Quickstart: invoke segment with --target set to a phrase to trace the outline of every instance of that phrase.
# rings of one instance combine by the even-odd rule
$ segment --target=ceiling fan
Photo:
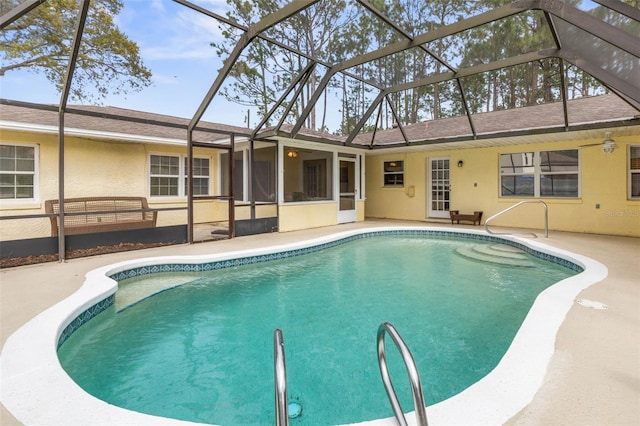
[[[600,143],[588,144],[579,146],[580,148],[587,147],[595,146],[599,146],[601,147],[603,152],[608,154],[613,152],[617,146],[615,142],[611,137],[611,132],[605,132],[605,139]]]

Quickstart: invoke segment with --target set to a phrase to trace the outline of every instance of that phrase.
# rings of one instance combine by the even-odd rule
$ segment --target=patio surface
[[[529,405],[509,421],[507,425],[640,425],[640,238],[567,233],[550,231],[548,239],[540,238],[540,242],[592,258],[606,265],[609,271],[607,278],[583,291],[578,298],[605,303],[609,309],[598,310],[576,304],[571,308],[557,335],[555,352],[549,364],[543,385]],[[48,263],[0,270],[0,338],[3,345],[11,334],[39,313],[67,297],[81,286],[88,271],[106,265],[133,258],[173,255],[216,253],[285,244],[358,228],[395,225],[430,226],[442,226],[435,223],[368,220],[362,223],[341,225],[295,232],[266,234],[197,244],[164,247],[69,260],[63,263]],[[0,424],[6,426],[21,425],[2,405],[0,412]],[[455,228],[481,228],[455,224]]]

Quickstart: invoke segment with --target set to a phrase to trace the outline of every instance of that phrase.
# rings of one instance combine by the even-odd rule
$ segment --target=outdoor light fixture
[[[612,153],[615,149],[616,145],[615,141],[611,138],[611,132],[605,132],[605,138],[602,143],[602,149],[604,153],[608,154]]]
[[[464,164],[462,160],[459,160],[457,164],[458,167],[463,167],[463,163]]]
[[[298,152],[294,150],[290,150],[287,152],[287,156],[290,158],[296,158],[298,156]]]
[[[611,137],[611,132],[605,132],[605,138],[602,142],[598,143],[589,144],[583,145],[578,146],[582,148],[588,147],[600,146],[604,154],[609,154],[613,152],[617,146],[615,142]]]

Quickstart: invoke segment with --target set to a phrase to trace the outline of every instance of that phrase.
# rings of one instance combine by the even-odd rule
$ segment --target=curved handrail
[[[286,383],[286,372],[283,337],[281,329],[275,329],[274,334],[274,368],[275,390],[276,426],[288,426],[288,409]]]
[[[510,235],[510,233],[495,233],[489,230],[488,225],[490,221],[503,214],[523,204],[532,203],[541,203],[544,207],[544,237],[548,239],[548,206],[544,201],[540,200],[523,200],[497,213],[485,220],[484,228],[486,232],[491,234],[498,235]],[[537,238],[537,236],[534,232],[530,234]]]
[[[407,346],[400,336],[396,329],[389,322],[384,322],[379,327],[377,335],[377,347],[380,370],[385,389],[393,409],[396,419],[400,426],[407,426],[407,422],[399,402],[389,375],[385,352],[384,339],[385,332],[389,334],[400,352],[404,361],[411,384],[416,414],[417,426],[428,426],[422,389],[419,376],[415,362]]]

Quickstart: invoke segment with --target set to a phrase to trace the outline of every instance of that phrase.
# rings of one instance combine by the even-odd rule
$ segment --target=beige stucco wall
[[[187,207],[186,197],[150,197],[149,192],[149,154],[185,156],[186,150],[185,146],[142,143],[129,143],[120,141],[91,139],[67,136],[65,140],[65,198],[97,196],[145,196],[151,208],[164,208]],[[5,216],[40,214],[45,213],[44,200],[58,199],[58,138],[56,134],[10,131],[1,131],[0,140],[4,143],[36,144],[39,148],[38,185],[39,193],[36,200],[27,202],[0,201],[0,215]],[[280,231],[287,231],[332,225],[337,223],[338,202],[332,201],[302,204],[285,204],[279,208],[275,205],[256,205],[256,218],[280,216]],[[6,241],[11,240],[51,236],[51,224],[48,218],[35,219],[5,220],[0,221],[0,240]],[[217,199],[194,202],[194,223],[228,221],[228,203]],[[212,150],[194,149],[194,156],[211,158],[211,192],[217,195],[218,181],[218,151]],[[159,211],[157,226],[167,226],[188,223],[186,210]],[[251,219],[251,208],[247,205],[237,205],[234,213],[237,220]],[[364,201],[358,201],[357,220],[364,221]],[[286,157],[284,167],[287,171],[287,161],[292,160]],[[293,179],[289,172],[288,179]]]
[[[366,201],[358,201],[357,221],[370,217],[415,220],[433,220],[427,217],[427,165],[430,158],[448,156],[451,161],[451,208],[467,213],[482,209],[486,218],[514,204],[523,198],[499,197],[499,154],[512,152],[569,149],[601,141],[597,140],[571,140],[566,141],[497,147],[373,155],[368,151],[366,159]],[[573,199],[542,198],[549,206],[549,228],[553,230],[636,236],[640,236],[640,200],[629,200],[627,196],[628,168],[628,145],[640,143],[640,135],[616,138],[618,149],[607,155],[598,147],[580,148],[581,197]],[[185,155],[185,147],[165,145],[95,140],[67,136],[66,143],[65,198],[110,195],[146,196],[152,208],[186,207],[186,197],[150,198],[148,186],[148,160],[150,154]],[[44,213],[44,200],[58,198],[58,143],[56,135],[7,131],[1,131],[0,140],[5,143],[37,144],[39,148],[38,199],[33,202],[0,201],[0,215],[6,216]],[[337,202],[328,201],[309,203],[285,203],[279,207],[279,228],[282,232],[337,224]],[[7,240],[50,236],[50,224],[48,218],[0,221],[0,240]],[[494,225],[538,229],[543,227],[542,206],[526,205],[495,220]],[[194,210],[195,223],[228,220],[227,202],[197,201]],[[405,186],[401,188],[383,188],[382,162],[391,160],[405,160]],[[186,224],[187,211],[161,211],[158,216],[158,226]],[[217,152],[213,150],[196,150],[194,155],[209,157],[211,162],[211,186],[214,194],[217,190]],[[256,211],[258,217],[275,216],[277,206],[259,206]],[[241,205],[235,212],[237,220],[250,218],[250,209]],[[464,162],[463,168],[455,166],[460,159]]]
[[[279,231],[284,232],[333,225],[337,224],[337,202],[312,202],[314,203],[286,204],[279,207]]]
[[[278,209],[277,205],[273,204],[264,204],[266,205],[257,204],[255,207],[255,217],[256,219],[272,217],[276,217],[278,213]],[[235,220],[246,220],[251,219],[251,208],[250,204],[237,204],[235,208]]]
[[[359,200],[357,201],[356,202],[356,220],[357,222],[361,222],[365,220],[365,204],[366,206],[365,200]]]
[[[427,176],[428,158],[450,156],[451,164],[451,209],[467,214],[479,209],[484,212],[483,220],[500,211],[526,198],[499,197],[499,155],[503,153],[577,148],[581,145],[601,142],[601,140],[575,140],[559,142],[516,145],[501,147],[449,150],[400,154],[368,155],[366,161],[366,217],[418,220],[431,220],[427,215]],[[633,236],[640,236],[640,200],[629,200],[627,194],[628,168],[628,144],[640,144],[640,135],[616,138],[617,148],[612,154],[604,154],[599,146],[580,148],[580,179],[581,194],[579,198],[566,199],[558,198],[539,198],[548,204],[550,230]],[[526,204],[492,221],[497,226],[543,229],[543,207],[539,204]],[[383,161],[405,160],[405,186],[401,188],[383,188]],[[459,160],[463,161],[463,167],[456,167]],[[412,198],[410,187],[415,188]]]
[[[186,155],[186,147],[139,143],[126,143],[115,141],[89,139],[67,136],[65,140],[65,198],[99,196],[145,196],[152,208],[187,207],[187,197],[149,197],[149,154],[174,155]],[[3,130],[0,134],[0,142],[9,143],[37,144],[39,150],[38,185],[39,193],[36,200],[27,202],[8,200],[0,201],[0,215],[7,216],[45,213],[44,200],[58,199],[58,135],[38,133],[29,133]],[[9,240],[42,237],[51,235],[51,226],[48,218],[23,220],[0,220],[0,239],[5,241]],[[213,201],[197,201],[194,208],[194,219],[196,223],[228,219],[226,204]],[[187,223],[187,210],[158,212],[157,226],[166,226]],[[216,194],[218,151],[195,149],[194,156],[211,158],[211,189]]]

